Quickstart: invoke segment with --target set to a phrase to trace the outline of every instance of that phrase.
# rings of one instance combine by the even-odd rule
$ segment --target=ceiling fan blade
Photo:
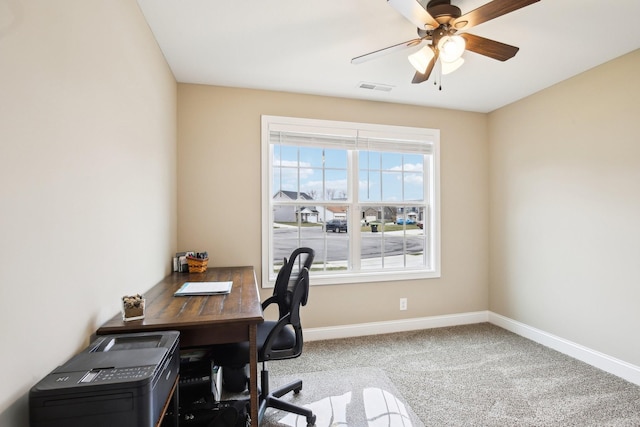
[[[435,29],[440,25],[426,10],[417,0],[388,0],[388,3],[408,20],[418,27],[420,29]]]
[[[412,81],[413,84],[416,84],[421,83],[428,80],[433,69],[438,58],[438,52],[439,51],[435,50],[435,55],[434,56],[429,63],[426,69],[424,74],[417,71],[416,72]]]
[[[494,0],[463,15],[454,20],[453,27],[458,30],[467,30],[472,27],[501,16],[540,1],[541,0]]]
[[[466,50],[474,52],[501,61],[505,61],[515,56],[519,49],[518,47],[513,46],[489,39],[472,34],[465,33],[459,35],[464,38],[466,42]]]
[[[352,58],[351,61],[352,64],[358,64],[381,57],[390,53],[406,49],[411,47],[416,46],[422,42],[423,38],[417,38],[411,40],[394,45],[371,52]]]

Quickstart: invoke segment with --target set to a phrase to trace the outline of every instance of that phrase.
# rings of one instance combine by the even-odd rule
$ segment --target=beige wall
[[[86,345],[91,332],[117,312],[121,295],[144,291],[167,274],[176,243],[176,84],[134,0],[44,0],[0,1],[0,189],[0,365],[3,369],[0,384],[0,426],[21,427],[28,425],[27,394],[31,386]]]
[[[261,266],[261,198],[260,119],[262,114],[424,127],[441,129],[442,278],[429,280],[312,287],[309,303],[304,312],[306,328],[479,311],[488,309],[488,172],[486,115],[402,105],[262,91],[178,84],[178,214],[178,245],[180,249],[209,250],[212,265],[254,265],[259,273]],[[408,297],[408,311],[399,311],[399,297]],[[272,293],[267,288],[262,296]]]
[[[0,5],[0,141],[0,294],[1,366],[6,367],[0,386],[0,426],[27,426],[27,392],[34,383],[86,345],[90,333],[116,312],[121,295],[145,291],[169,272],[169,257],[178,249],[209,250],[213,265],[254,265],[260,272],[260,118],[262,114],[441,128],[442,279],[313,287],[304,326],[317,327],[490,310],[640,366],[640,345],[634,338],[639,322],[640,189],[639,98],[640,52],[633,53],[488,115],[355,100],[181,84],[177,86],[134,0],[7,0]],[[409,311],[398,311],[398,298],[409,298]]]
[[[490,310],[638,366],[640,362],[640,342],[637,337],[640,320],[640,95],[640,51],[635,51],[502,109],[489,114],[490,154],[491,277]]]

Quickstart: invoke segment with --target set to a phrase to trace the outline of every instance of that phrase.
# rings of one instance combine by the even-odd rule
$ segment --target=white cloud
[[[421,163],[416,163],[414,164],[410,163],[406,163],[402,166],[397,166],[390,169],[390,170],[395,171],[399,171],[403,170],[406,172],[422,172],[423,170],[423,164]]]

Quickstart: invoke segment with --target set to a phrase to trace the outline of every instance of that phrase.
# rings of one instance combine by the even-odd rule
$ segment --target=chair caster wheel
[[[293,390],[294,394],[299,394],[301,390],[301,388],[297,388]]]
[[[316,416],[314,415],[310,416],[312,417],[307,417],[307,427],[314,427],[315,425],[316,420]]]

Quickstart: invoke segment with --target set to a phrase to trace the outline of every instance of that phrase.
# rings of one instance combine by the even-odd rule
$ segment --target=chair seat
[[[249,363],[249,342],[237,342],[239,343],[226,344],[218,346],[215,351],[215,361],[218,365],[225,366],[237,366]],[[257,326],[257,339],[258,361],[265,361],[263,350],[264,345],[269,334],[278,322],[272,321],[265,321]],[[274,339],[272,347],[273,350],[282,350],[294,347],[296,337],[293,331],[288,328],[283,328],[280,332]]]

